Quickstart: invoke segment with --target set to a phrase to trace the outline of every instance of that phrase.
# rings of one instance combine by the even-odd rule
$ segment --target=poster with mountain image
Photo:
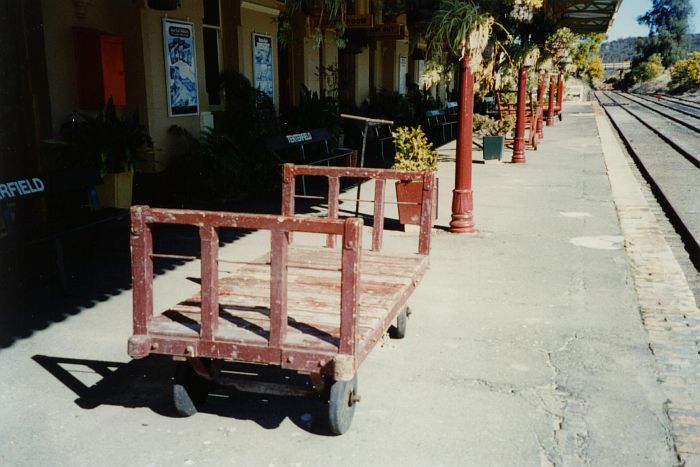
[[[254,76],[254,86],[272,99],[274,95],[272,43],[272,37],[264,34],[253,33],[253,54]]]
[[[197,82],[194,35],[194,25],[190,22],[180,21],[167,18],[163,18],[164,46],[168,108],[169,117],[180,116],[197,115],[199,111],[198,89]]]

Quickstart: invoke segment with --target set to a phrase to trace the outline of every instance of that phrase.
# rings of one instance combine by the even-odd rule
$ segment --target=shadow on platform
[[[167,356],[154,355],[127,363],[37,355],[31,358],[77,396],[74,402],[83,409],[90,410],[106,405],[130,408],[147,408],[164,417],[180,418],[173,405],[172,398],[172,376],[175,370],[175,363]],[[239,392],[234,389],[212,387],[206,402],[199,412],[241,420],[253,421],[265,429],[276,429],[287,418],[300,428],[310,433],[321,435],[328,435],[326,418],[327,404],[319,398],[310,397],[274,396]],[[250,376],[255,371],[259,380],[284,381],[296,385],[311,384],[296,373],[270,367],[242,365],[237,369]],[[99,380],[94,382],[96,376]]]

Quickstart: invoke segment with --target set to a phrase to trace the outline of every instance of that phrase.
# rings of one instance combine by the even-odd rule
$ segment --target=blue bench
[[[431,132],[435,132],[440,129],[442,137],[442,143],[448,141],[447,136],[447,131],[449,130],[450,139],[453,139],[454,131],[453,129],[456,124],[456,121],[451,121],[447,120],[445,110],[443,109],[434,109],[426,111],[426,118],[428,130]]]
[[[97,169],[80,169],[61,170],[17,181],[0,181],[0,210],[5,231],[0,236],[0,252],[3,256],[14,257],[15,268],[22,263],[22,253],[24,249],[46,243],[53,243],[55,265],[61,288],[67,290],[67,282],[64,263],[63,242],[66,238],[105,223],[127,218],[129,213],[127,209],[101,208],[95,189],[102,181]],[[35,210],[36,205],[41,205],[41,210]]]

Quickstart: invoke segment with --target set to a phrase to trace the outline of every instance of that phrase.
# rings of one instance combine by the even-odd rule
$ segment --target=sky
[[[607,35],[607,40],[613,40],[626,37],[647,36],[649,31],[647,27],[637,23],[636,18],[644,14],[651,6],[653,0],[622,0],[622,2],[615,19]],[[700,32],[699,28],[700,24],[700,0],[690,0],[695,10],[690,22],[690,32],[696,33]]]

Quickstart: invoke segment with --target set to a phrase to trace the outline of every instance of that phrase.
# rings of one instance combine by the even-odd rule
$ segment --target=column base
[[[520,163],[526,163],[525,151],[524,146],[525,146],[524,141],[520,140],[520,141],[516,140],[514,144],[514,149],[512,158],[511,163],[517,164]]]
[[[449,225],[451,233],[475,233],[477,230],[474,223],[473,214],[473,194],[472,190],[463,190],[453,189],[452,214],[451,220]]]

